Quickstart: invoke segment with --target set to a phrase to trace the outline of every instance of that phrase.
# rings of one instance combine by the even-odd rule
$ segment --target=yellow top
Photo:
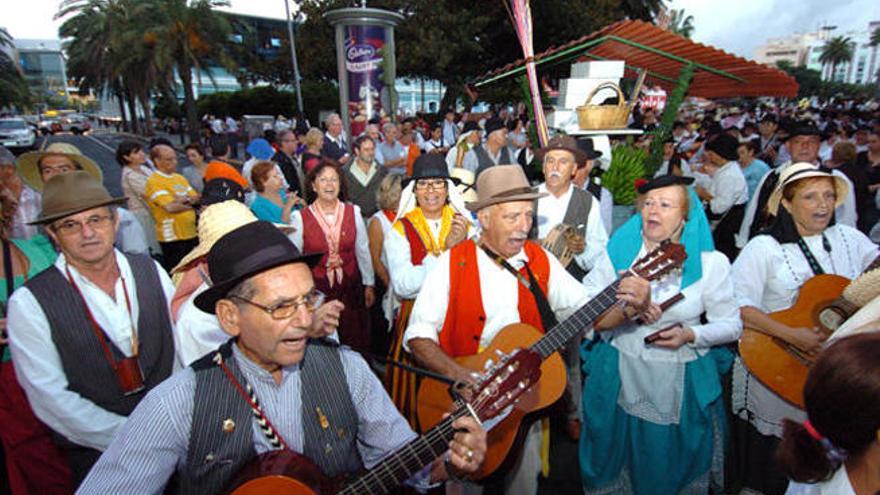
[[[191,209],[176,213],[169,213],[162,207],[182,196],[197,197],[197,193],[190,185],[184,176],[175,173],[170,175],[157,171],[147,179],[145,195],[148,199],[151,213],[155,222],[158,242],[168,242],[192,239],[197,237],[195,211]]]
[[[420,207],[416,207],[404,216],[410,221],[422,240],[428,253],[438,257],[446,249],[445,242],[447,236],[451,230],[452,220],[455,214],[455,210],[447,204],[442,209],[442,218],[440,230],[438,234],[439,242],[435,242],[433,235],[425,217]],[[405,232],[402,224],[399,220],[391,227],[406,238]]]

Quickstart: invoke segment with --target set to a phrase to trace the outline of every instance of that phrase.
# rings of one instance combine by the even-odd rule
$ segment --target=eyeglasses
[[[647,199],[642,204],[642,210],[645,211],[649,210],[656,206],[663,212],[667,212],[680,206],[676,203],[665,200],[659,200]]]
[[[85,225],[88,225],[90,229],[103,229],[109,226],[113,216],[111,215],[94,215],[89,217],[83,222],[68,219],[59,224],[54,225],[53,228],[55,231],[65,235],[72,235],[80,233]]]
[[[425,190],[429,189],[438,190],[447,188],[447,183],[445,179],[418,179],[415,184],[415,188],[418,190]]]
[[[264,311],[270,315],[274,320],[286,320],[292,318],[298,311],[301,307],[305,307],[308,312],[311,313],[318,309],[323,303],[325,298],[325,294],[313,288],[312,291],[296,300],[292,300],[282,301],[271,306],[265,306],[248,299],[235,295],[229,295],[229,299],[235,299],[247,303]]]

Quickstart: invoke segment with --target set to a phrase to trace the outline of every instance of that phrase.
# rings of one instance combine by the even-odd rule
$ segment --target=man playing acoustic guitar
[[[466,203],[466,207],[477,214],[482,230],[479,241],[467,240],[444,252],[428,275],[416,300],[404,340],[416,359],[427,368],[466,383],[473,383],[473,371],[458,364],[453,358],[475,354],[489,344],[502,328],[513,323],[523,322],[542,330],[554,326],[556,318],[566,318],[588,302],[587,292],[584,286],[564,269],[554,256],[537,244],[526,240],[534,217],[535,200],[545,195],[530,187],[522,169],[517,165],[499,165],[487,169],[477,178],[478,201]],[[504,494],[536,494],[540,467],[540,423],[535,423],[529,430],[522,457],[505,481]],[[638,310],[650,307],[649,283],[638,277],[626,277],[620,284],[619,299]],[[481,488],[470,484],[461,491],[478,494]],[[614,306],[613,313],[624,311],[623,306]]]
[[[416,436],[398,412],[364,360],[356,353],[310,335],[313,314],[324,298],[315,289],[309,266],[319,260],[322,254],[302,255],[282,232],[266,221],[246,224],[220,238],[208,254],[208,267],[214,284],[194,300],[197,307],[216,316],[222,328],[233,337],[217,351],[207,355],[160,385],[141,402],[81,487],[80,493],[162,494],[172,475],[176,476],[168,493],[225,494],[241,477],[240,472],[257,454],[300,453],[311,460],[325,476],[338,477],[372,466]],[[481,465],[486,448],[485,434],[475,420],[461,416],[452,423],[453,441],[434,452],[442,457],[426,468],[411,466],[409,482],[423,488],[430,481],[474,471]],[[386,493],[409,476],[378,481]],[[290,493],[314,493],[306,489]]]

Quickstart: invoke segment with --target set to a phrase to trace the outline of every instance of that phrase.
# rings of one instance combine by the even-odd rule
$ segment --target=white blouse
[[[751,306],[767,313],[788,309],[795,303],[801,286],[814,275],[805,257],[796,243],[779,244],[773,237],[762,235],[752,239],[740,253],[733,265],[735,295],[739,307]],[[789,418],[799,422],[807,418],[803,411],[785,401],[754,378],[737,358],[733,374],[733,412],[754,425],[756,429],[764,435],[782,436],[782,419]],[[852,279],[858,276],[878,255],[878,246],[859,231],[849,226],[838,224],[828,228],[823,232],[829,244],[824,246],[823,235],[804,237],[805,242],[825,273],[839,275]]]

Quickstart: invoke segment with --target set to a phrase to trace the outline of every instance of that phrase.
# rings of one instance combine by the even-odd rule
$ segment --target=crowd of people
[[[826,273],[854,279],[876,267],[880,237],[880,117],[876,106],[846,102],[819,109],[797,104],[687,108],[678,115],[656,174],[636,183],[635,214],[621,225],[612,225],[613,195],[600,185],[604,158],[590,140],[558,135],[541,147],[530,141],[528,118],[502,110],[479,115],[441,114],[431,126],[420,119],[368,123],[360,136],[347,136],[340,115],[330,115],[319,130],[300,120],[248,141],[240,154],[235,120],[206,118],[210,136],[177,150],[168,140],[124,141],[116,148],[123,198],[106,191],[101,166],[71,145],[58,142],[17,157],[0,148],[5,331],[0,384],[5,393],[0,431],[12,493],[221,493],[253,457],[287,449],[306,455],[329,477],[372,468],[427,429],[417,415],[419,378],[413,366],[472,387],[479,385],[480,373],[461,364],[461,359],[483,351],[512,324],[525,323],[547,334],[617,283],[615,303],[559,348],[567,383],[557,406],[525,423],[510,462],[489,481],[469,479],[486,457],[492,430],[477,417],[458,417],[447,450],[426,466],[411,467],[397,482],[424,492],[445,483],[446,493],[536,494],[560,441],[577,451],[579,472],[565,473],[580,494],[809,493],[872,494],[880,489],[880,427],[876,333],[880,315],[870,314],[862,335],[827,344],[828,334],[779,322],[771,313],[791,308],[807,280]],[[751,373],[735,349],[744,327],[766,334],[814,362],[804,393],[806,407],[797,407]],[[688,256],[678,271],[651,281],[630,270],[643,256],[669,245],[678,242]],[[634,145],[649,148],[658,135],[653,110],[634,114],[632,125],[647,131]]]

